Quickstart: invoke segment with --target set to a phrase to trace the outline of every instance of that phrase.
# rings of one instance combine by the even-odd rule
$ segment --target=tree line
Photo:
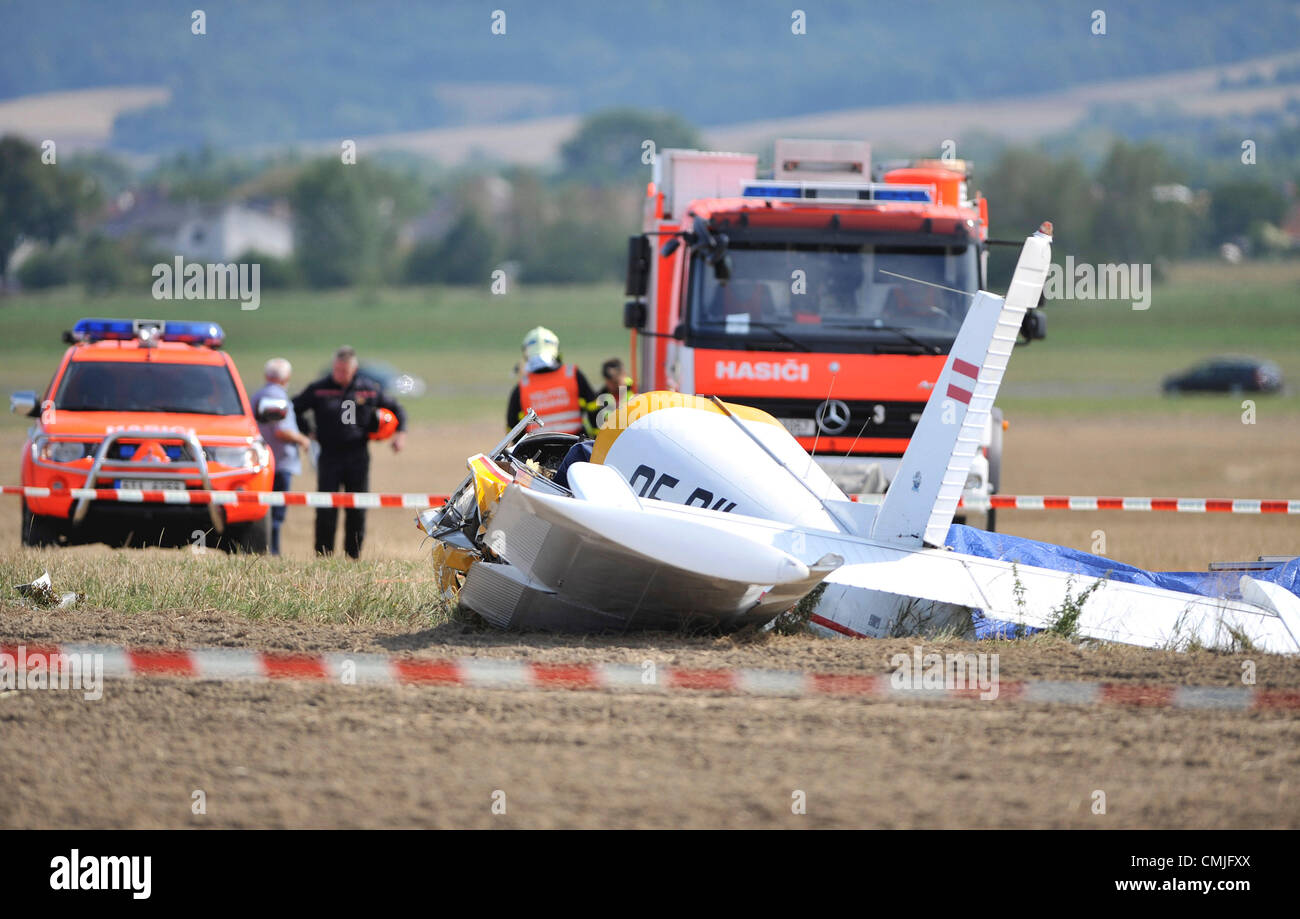
[[[261,262],[263,285],[323,288],[404,284],[484,284],[501,267],[527,283],[572,283],[617,279],[624,271],[625,238],[639,229],[651,138],[657,148],[703,145],[697,130],[676,115],[616,108],[587,117],[563,148],[556,169],[471,167],[443,171],[408,156],[285,158],[258,161],[221,156],[209,150],[174,155],[139,177],[105,154],[80,155],[58,165],[43,161],[43,150],[17,137],[0,138],[0,273],[23,240],[38,244],[16,274],[21,287],[38,288],[76,282],[95,292],[147,282],[148,267],[173,255],[152,250],[148,239],[105,236],[100,230],[106,203],[130,188],[157,187],[175,199],[213,203],[258,196],[287,200],[292,214],[296,254],[286,261],[249,251],[240,257]],[[1198,170],[1213,179],[1199,187],[1191,183],[1196,171],[1159,144],[1116,141],[1103,159],[1090,166],[1074,155],[1020,147],[1004,148],[972,182],[989,198],[993,236],[1019,238],[1048,218],[1057,225],[1057,252],[1092,262],[1156,263],[1212,254],[1229,242],[1248,257],[1295,253],[1278,229],[1294,201],[1296,171],[1257,171],[1243,161],[1236,169]],[[1009,269],[1013,253],[995,249],[990,259],[993,279]]]

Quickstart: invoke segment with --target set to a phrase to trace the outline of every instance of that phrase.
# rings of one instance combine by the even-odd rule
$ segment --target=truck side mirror
[[[651,247],[649,237],[643,234],[629,237],[628,244],[625,294],[630,297],[643,297],[647,294],[651,254]]]
[[[11,413],[34,417],[38,417],[37,406],[38,401],[34,391],[18,391],[11,394],[10,399],[10,409]]]
[[[261,399],[256,407],[256,419],[260,422],[271,422],[283,420],[287,416],[289,408],[289,403],[287,399],[267,396]]]
[[[637,300],[630,300],[624,303],[623,316],[623,324],[625,328],[639,330],[644,328],[647,318],[647,308],[644,302]]]
[[[1047,322],[1046,315],[1038,309],[1029,309],[1023,317],[1020,331],[1026,341],[1041,340],[1045,338]]]

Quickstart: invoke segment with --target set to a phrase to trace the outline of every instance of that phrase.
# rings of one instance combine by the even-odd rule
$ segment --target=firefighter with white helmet
[[[586,413],[596,404],[596,395],[585,376],[575,365],[562,363],[558,336],[548,328],[539,326],[526,333],[522,343],[524,362],[520,370],[519,382],[511,392],[507,410],[506,427],[511,428],[525,416],[530,408],[535,410],[548,432],[584,434]]]

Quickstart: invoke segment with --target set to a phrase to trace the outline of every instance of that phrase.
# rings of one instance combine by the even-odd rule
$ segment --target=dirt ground
[[[68,691],[0,693],[0,827],[345,827],[1300,827],[1300,719],[1292,712],[1185,711],[964,701],[948,703],[735,697],[709,693],[648,696],[611,693],[192,682],[146,679],[110,683],[99,702]],[[863,642],[772,636],[746,641],[658,634],[611,639],[497,634],[461,624],[368,626],[249,620],[219,611],[136,614],[81,609],[65,612],[0,612],[0,643],[91,642],[493,657],[881,673],[909,641]],[[1008,492],[1236,497],[1300,496],[1299,426],[1111,420],[1080,422],[1024,420],[1008,434]],[[1211,559],[1298,552],[1295,519],[1151,514],[1006,512],[1001,529],[1091,549],[1101,530],[1112,557],[1151,566],[1201,568]],[[1100,680],[1240,687],[1243,662],[1254,662],[1258,687],[1300,689],[1300,661],[1260,655],[1184,654],[1118,647],[1079,647],[1053,639],[989,646],[949,643],[937,651],[997,651],[1002,679]],[[377,454],[373,483],[380,489],[444,491],[461,478],[464,454],[490,446],[498,432],[489,425],[414,434],[410,452]],[[368,556],[420,554],[405,513],[373,512]],[[310,549],[310,514],[290,513],[290,551],[305,556]],[[191,813],[195,791],[204,793],[207,814]],[[0,538],[16,541],[16,508]],[[1098,791],[1105,795],[1105,814],[1093,813]],[[792,812],[802,793],[807,813]]]
[[[1092,709],[1064,714],[1054,709],[809,700],[762,700],[707,696],[670,698],[409,688],[362,691],[307,685],[185,684],[162,680],[124,684],[90,707],[66,693],[2,695],[7,793],[0,802],[0,824],[9,827],[1079,827],[1297,827],[1296,781],[1300,727],[1293,718],[1235,713]],[[195,791],[205,794],[206,815],[190,812]],[[1098,790],[1105,794],[1106,814],[1092,813]],[[799,791],[807,802],[805,815],[792,812]],[[505,802],[505,814],[493,814],[493,800]]]
[[[974,701],[945,703],[739,697],[708,693],[634,697],[620,693],[194,682],[153,678],[108,682],[102,700],[86,701],[76,692],[33,691],[0,693],[0,827],[1299,827],[1300,718],[1287,711],[1223,712],[1034,705]],[[389,653],[426,657],[470,656],[715,668],[746,666],[842,673],[886,673],[891,655],[911,652],[912,641],[852,642],[783,635],[744,640],[659,634],[603,638],[500,634],[453,622],[430,629],[251,621],[229,614],[121,614],[76,610],[8,613],[0,621],[0,643],[63,641]],[[1258,688],[1300,690],[1300,660],[1261,655],[1163,652],[1113,646],[1078,646],[1056,638],[992,646],[952,642],[926,646],[926,652],[997,652],[1001,679],[1080,680],[1240,687],[1244,661],[1252,661]],[[203,792],[207,813],[190,811],[195,791]],[[1105,795],[1106,813],[1092,812],[1098,790]],[[804,814],[793,813],[797,792],[807,804]],[[505,814],[492,812],[504,792]]]

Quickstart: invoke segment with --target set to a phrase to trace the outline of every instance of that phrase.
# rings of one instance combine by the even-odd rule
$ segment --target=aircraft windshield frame
[[[850,346],[916,348],[916,340],[946,348],[955,337],[979,287],[979,249],[972,243],[941,245],[773,243],[733,242],[728,251],[731,262],[731,279],[722,286],[711,267],[697,254],[692,261],[686,326],[693,335],[705,338],[743,341],[746,347],[790,348],[792,340],[812,351],[851,350]]]
[[[60,381],[54,402],[56,410],[191,414],[226,416],[243,415],[245,410],[234,380],[227,367],[221,364],[200,364],[156,361],[138,362],[81,360],[70,362]]]

